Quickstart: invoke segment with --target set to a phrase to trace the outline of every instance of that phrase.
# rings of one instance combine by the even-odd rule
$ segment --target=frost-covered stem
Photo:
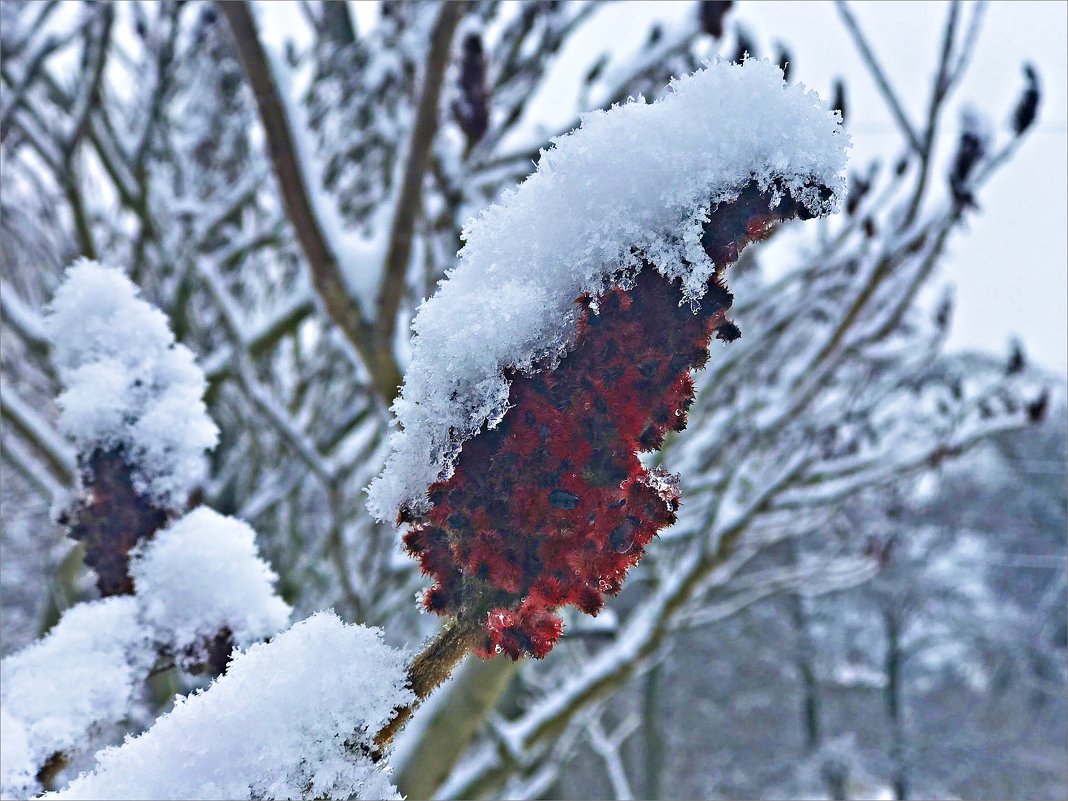
[[[950,88],[950,64],[959,14],[959,0],[953,0],[950,5],[944,30],[939,65],[928,107],[927,121],[920,156],[919,173],[915,190],[903,223],[905,227],[915,219],[925,194],[933,158],[933,151],[941,108]]]
[[[353,582],[344,535],[344,522],[342,516],[342,508],[343,496],[339,482],[335,479],[331,479],[326,489],[330,522],[329,532],[327,536],[327,546],[342,595],[349,606],[355,620],[364,619],[365,615],[361,597]],[[367,572],[360,575],[369,575]]]
[[[34,453],[18,438],[8,436],[6,432],[0,432],[0,454],[5,462],[21,474],[26,480],[29,486],[43,498],[52,503],[61,502],[67,491],[66,487],[58,483]]]
[[[430,38],[430,46],[423,72],[423,87],[408,145],[407,159],[392,222],[388,248],[378,296],[374,327],[375,347],[380,352],[391,352],[397,311],[405,289],[405,278],[411,254],[415,224],[418,217],[430,152],[437,131],[439,102],[454,35],[464,10],[461,2],[445,2],[442,7]]]
[[[789,612],[797,640],[796,646],[797,652],[796,665],[802,685],[802,718],[805,746],[807,753],[814,753],[820,748],[822,739],[821,704],[820,690],[813,659],[813,648],[802,597],[799,593],[790,593],[787,597]]]
[[[0,115],[0,142],[6,140],[15,114],[23,105],[28,88],[32,85],[42,65],[51,53],[59,49],[67,43],[67,38],[53,35],[47,38],[45,42],[39,47],[29,59],[17,83],[13,85],[12,93],[5,107]],[[17,54],[10,51],[14,48],[8,48],[7,58],[14,58]],[[49,2],[48,7],[55,7],[57,2]],[[47,12],[40,16],[46,17]]]
[[[908,308],[943,253],[950,233],[961,217],[965,207],[955,200],[946,211],[926,224],[915,223],[908,232],[896,240],[880,259],[866,282],[862,285],[824,345],[810,361],[806,369],[799,372],[799,381],[814,376],[818,369],[828,374],[834,367],[832,360],[846,357],[850,346],[864,344],[864,340],[854,341],[850,338],[879,289],[895,276],[895,269],[926,247],[926,252],[920,267],[903,286],[901,293],[891,305],[889,313],[880,310],[879,315],[885,318],[883,323],[875,328],[868,340],[883,336],[891,330]],[[821,380],[810,380],[805,388],[795,386],[791,392],[791,402],[787,415],[797,415],[819,391]],[[1004,162],[1015,148],[1017,140],[1013,141],[977,171],[972,185],[978,186],[985,182],[997,167]]]
[[[374,739],[375,746],[382,752],[388,747],[394,737],[411,717],[418,705],[446,680],[452,671],[479,641],[481,628],[479,624],[466,621],[455,621],[443,627],[436,637],[414,658],[408,670],[408,685],[417,698],[413,703],[399,708],[389,723],[378,732]]]
[[[47,356],[49,344],[40,319],[36,312],[27,306],[25,302],[19,298],[9,282],[0,293],[0,314],[5,325],[10,326],[19,336],[30,350],[39,357]]]
[[[356,349],[371,375],[374,386],[382,399],[390,403],[401,381],[401,374],[390,350],[380,351],[374,345],[372,323],[365,318],[345,284],[337,257],[328,242],[305,189],[305,177],[298,161],[289,119],[247,2],[225,2],[217,4],[230,26],[245,74],[254,95],[267,142],[267,151],[282,197],[284,207],[306,258],[313,282],[328,314]]]
[[[132,156],[134,174],[142,192],[142,197],[147,196],[147,158],[155,130],[162,117],[169,86],[170,68],[174,58],[179,29],[177,22],[181,7],[178,2],[159,8],[159,19],[157,24],[161,25],[166,18],[167,33],[158,46],[154,66],[154,84],[151,94],[150,106]]]
[[[987,0],[979,0],[973,5],[970,21],[956,58],[948,76],[947,91],[958,83],[967,68],[975,49],[987,4]]]
[[[87,26],[86,35],[85,54],[81,67],[90,77],[81,84],[81,92],[73,98],[70,113],[73,120],[70,131],[60,143],[62,166],[57,174],[64,186],[64,192],[68,201],[82,253],[93,260],[97,257],[97,250],[82,192],[78,184],[74,157],[78,146],[89,125],[90,114],[98,103],[103,81],[104,69],[109,51],[110,30],[114,14],[111,5],[105,5],[100,16],[97,31],[92,31],[93,26]]]
[[[3,391],[9,388],[0,388],[0,412],[6,425],[10,426],[19,436],[32,447],[47,469],[58,482],[64,486],[73,486],[77,473],[75,456],[67,444],[55,431],[50,424],[41,418],[34,410],[12,391]]]
[[[626,740],[639,724],[639,718],[632,714],[622,721],[615,731],[610,734],[606,732],[600,720],[595,717],[588,727],[588,738],[591,746],[603,760],[612,788],[613,798],[619,801],[627,801],[634,798],[634,795],[621,751]]]

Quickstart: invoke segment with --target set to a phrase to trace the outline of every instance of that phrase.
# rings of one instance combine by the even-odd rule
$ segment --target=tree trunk
[[[788,594],[787,601],[790,616],[796,633],[796,665],[802,686],[802,720],[805,752],[809,754],[815,753],[822,746],[822,730],[820,690],[815,669],[813,647],[807,625],[807,617],[801,596],[795,594]]]
[[[903,658],[900,641],[900,621],[893,611],[884,612],[887,638],[885,669],[887,679],[885,697],[888,718],[891,729],[891,754],[892,773],[891,780],[895,799],[902,800],[908,798],[909,790],[905,749],[905,738],[903,714],[902,681],[901,673]]]
[[[661,795],[661,778],[665,757],[664,737],[660,725],[663,672],[663,665],[659,662],[649,670],[646,678],[643,698],[644,780],[644,798],[649,799],[659,799]]]

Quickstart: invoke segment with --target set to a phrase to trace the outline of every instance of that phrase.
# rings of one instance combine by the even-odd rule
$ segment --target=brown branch
[[[374,737],[374,744],[380,754],[384,752],[394,737],[409,720],[417,707],[435,689],[446,680],[456,666],[473,648],[480,638],[481,626],[469,621],[457,621],[443,627],[426,648],[415,657],[408,671],[409,686],[417,698],[413,703],[397,709],[394,718]]]
[[[62,144],[64,162],[69,170],[74,153],[83,136],[88,128],[90,115],[94,107],[99,104],[105,68],[108,59],[111,28],[114,17],[114,8],[106,4],[101,10],[99,18],[95,21],[100,29],[94,33],[87,25],[85,50],[81,70],[87,72],[88,76],[80,91],[74,96],[71,111],[73,121],[70,132]]]
[[[442,7],[430,39],[430,47],[424,70],[424,84],[409,142],[407,160],[392,223],[386,260],[378,295],[374,333],[375,345],[379,351],[392,351],[397,311],[404,291],[406,274],[411,253],[414,229],[421,203],[422,188],[438,123],[439,102],[454,35],[463,12],[462,4],[458,2],[445,2]]]
[[[254,95],[267,142],[267,153],[277,180],[284,207],[306,258],[313,282],[328,315],[353,345],[369,371],[375,389],[386,402],[391,402],[401,382],[401,374],[390,350],[383,351],[375,346],[371,322],[366,319],[345,284],[337,257],[327,240],[307,193],[301,166],[298,161],[289,119],[247,2],[220,2],[218,7],[229,23],[246,77]]]

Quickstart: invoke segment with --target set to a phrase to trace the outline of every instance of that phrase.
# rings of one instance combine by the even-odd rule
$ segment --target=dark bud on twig
[[[779,44],[777,47],[777,54],[776,61],[783,73],[783,77],[784,81],[789,82],[792,60],[792,56],[785,46]]]
[[[1015,375],[1023,372],[1026,367],[1026,359],[1022,344],[1019,340],[1013,340],[1005,370],[1006,375]]]
[[[1028,419],[1032,424],[1037,424],[1043,421],[1045,417],[1049,402],[1049,393],[1048,389],[1044,389],[1038,398],[1026,404],[1025,408],[1027,413]]]
[[[723,24],[725,15],[732,5],[732,0],[704,0],[700,4],[699,17],[702,30],[717,40],[722,37],[724,30]]]
[[[459,88],[459,98],[453,103],[453,115],[466,138],[468,151],[482,139],[488,129],[489,119],[489,98],[486,86],[486,62],[482,42],[479,34],[471,33],[463,41],[460,67]]]
[[[1041,96],[1037,73],[1032,65],[1026,63],[1024,70],[1026,86],[1019,100],[1013,115],[1013,130],[1017,136],[1021,135],[1030,128],[1037,116],[1037,112]]]
[[[952,319],[953,305],[952,296],[948,295],[943,298],[938,307],[935,314],[934,321],[937,327],[943,331],[947,329]]]
[[[747,55],[750,57],[756,57],[756,48],[755,44],[744,27],[740,25],[735,25],[736,39],[736,44],[735,51],[731,59],[732,62],[741,63]]]
[[[846,102],[846,92],[844,82],[840,79],[835,78],[833,89],[832,110],[840,112],[842,123],[844,124],[846,120],[847,109]]]
[[[584,84],[588,86],[596,81],[603,72],[610,59],[609,54],[603,53],[586,73],[583,80]]]
[[[970,181],[975,168],[986,155],[986,142],[977,120],[966,113],[957,151],[950,174],[950,187],[955,201],[963,208],[976,207],[976,202],[971,190]]]
[[[853,216],[857,211],[862,201],[869,193],[874,183],[875,171],[874,163],[865,176],[853,170],[849,177],[849,184],[846,203],[846,211],[849,216]]]

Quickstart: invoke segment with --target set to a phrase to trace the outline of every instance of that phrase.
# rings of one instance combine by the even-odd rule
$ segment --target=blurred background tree
[[[1009,170],[1042,105],[1038,77],[1027,71],[1015,103],[950,119],[951,102],[979,42],[983,5],[948,3],[928,85],[901,85],[886,73],[850,6],[838,12],[900,135],[870,163],[854,163],[844,214],[811,230],[787,226],[747,253],[729,278],[743,338],[712,354],[686,433],[669,440],[659,460],[684,477],[682,518],[652,548],[622,595],[598,619],[570,618],[564,641],[544,662],[469,661],[407,727],[394,755],[400,789],[410,797],[969,797],[1062,797],[1068,789],[1065,743],[1065,377],[1033,367],[1024,355],[947,354],[953,301],[937,291],[938,268],[998,169]],[[46,630],[69,604],[92,595],[94,578],[50,517],[77,480],[72,448],[55,433],[55,378],[39,321],[64,266],[81,254],[123,267],[199,358],[211,380],[207,403],[222,432],[209,479],[192,500],[250,521],[299,618],[326,605],[414,646],[438,626],[412,602],[423,581],[392,527],[376,524],[365,511],[363,489],[382,466],[389,407],[406,365],[408,322],[460,248],[463,222],[529,174],[552,137],[576,126],[579,112],[665,91],[668,80],[712,57],[770,56],[801,81],[786,45],[762,54],[729,2],[697,2],[673,23],[652,23],[637,51],[571,50],[601,24],[605,3],[544,2],[215,4],[203,2],[3,2],[0,76],[3,462],[3,647],[6,654]],[[850,74],[827,93],[849,127]],[[172,674],[160,699],[186,687]]]

